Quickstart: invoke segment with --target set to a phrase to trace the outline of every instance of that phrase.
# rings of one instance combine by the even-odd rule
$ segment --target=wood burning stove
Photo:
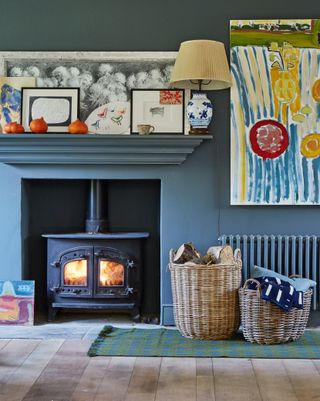
[[[73,234],[44,234],[48,241],[47,270],[47,285],[48,319],[52,320],[60,308],[88,308],[116,310],[130,310],[134,321],[138,321],[140,317],[140,309],[142,293],[142,250],[143,240],[150,235],[146,232],[105,233],[107,226],[105,217],[105,196],[101,180],[92,180],[90,184],[88,215],[86,222],[86,232]]]

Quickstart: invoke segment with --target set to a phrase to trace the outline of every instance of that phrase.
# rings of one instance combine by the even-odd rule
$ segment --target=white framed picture
[[[131,94],[131,133],[135,134],[138,133],[138,125],[145,124],[150,125],[154,127],[154,133],[161,134],[184,134],[185,130],[185,94],[184,90],[170,89],[132,89]]]
[[[48,132],[67,132],[69,124],[77,119],[79,114],[79,100],[80,88],[35,88],[23,87],[22,92],[21,101],[22,105],[21,112],[21,123],[25,128],[26,131],[30,131],[29,125],[32,120],[42,118],[45,120],[48,125]]]

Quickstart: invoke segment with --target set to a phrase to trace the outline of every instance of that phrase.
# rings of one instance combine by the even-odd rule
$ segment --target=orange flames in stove
[[[98,263],[100,263],[100,278],[99,282],[100,286],[114,286],[123,285],[124,283],[124,266],[121,264],[116,262],[110,261],[102,260]]]
[[[85,260],[76,260],[66,264],[64,268],[64,285],[82,286],[86,286],[87,284],[87,261]]]

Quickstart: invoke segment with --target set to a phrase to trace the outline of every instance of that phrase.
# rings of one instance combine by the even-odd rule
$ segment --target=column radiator
[[[312,306],[315,311],[319,302],[320,280],[320,237],[316,236],[272,235],[223,235],[218,239],[221,245],[229,244],[234,249],[240,247],[243,261],[243,276],[244,280],[250,277],[250,270],[255,265],[265,267],[284,275],[299,275],[316,281],[318,283],[314,293]]]

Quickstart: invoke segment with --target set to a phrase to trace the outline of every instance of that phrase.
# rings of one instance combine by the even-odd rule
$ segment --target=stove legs
[[[141,321],[140,310],[137,306],[134,306],[131,312],[131,317],[133,322],[138,323]]]
[[[49,306],[48,311],[48,321],[50,322],[54,320],[57,314],[58,310],[58,308],[55,308],[51,306]]]

